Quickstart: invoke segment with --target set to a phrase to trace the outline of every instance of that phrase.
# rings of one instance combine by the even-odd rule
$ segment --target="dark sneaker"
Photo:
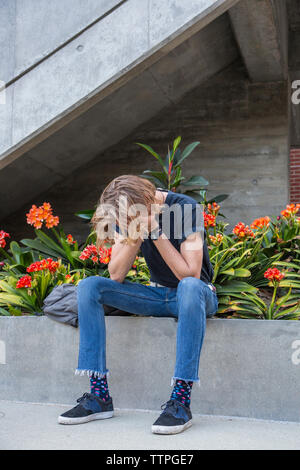
[[[170,399],[160,407],[164,410],[159,417],[152,426],[152,432],[160,434],[175,434],[183,431],[188,428],[192,425],[192,414],[190,408],[185,406],[175,399]]]
[[[103,401],[96,396],[92,394],[88,393],[84,393],[83,396],[77,399],[78,405],[68,411],[64,413],[58,417],[58,423],[63,424],[80,424],[88,422],[94,420],[110,418],[113,416],[113,404],[111,396],[107,402]]]

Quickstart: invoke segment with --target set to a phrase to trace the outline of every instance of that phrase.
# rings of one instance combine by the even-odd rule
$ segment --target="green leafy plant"
[[[273,291],[271,297],[268,302],[255,292],[244,292],[231,293],[229,298],[222,300],[226,307],[222,309],[222,313],[232,313],[232,317],[252,319],[250,318],[274,320],[300,320],[300,299],[299,292],[300,284],[299,280],[300,275],[293,272],[284,271],[280,271],[276,268],[270,268],[265,272],[265,276],[269,281],[269,285]],[[278,262],[273,265],[283,265]],[[292,293],[293,287],[297,292]]]
[[[206,204],[214,202],[220,202],[224,200],[229,196],[224,194],[216,196],[212,200],[207,200],[206,196],[207,192],[206,187],[210,184],[203,176],[197,175],[192,176],[187,180],[182,174],[182,164],[196,148],[201,143],[197,141],[190,143],[181,151],[179,147],[182,138],[179,135],[173,142],[171,152],[168,146],[168,152],[165,158],[162,157],[148,145],[141,143],[135,143],[152,155],[158,161],[162,171],[144,170],[141,176],[150,180],[158,187],[178,192],[184,193],[191,196],[198,202]]]
[[[276,222],[267,217],[258,218],[251,224],[251,228],[240,222],[234,228],[231,234],[227,235],[220,232],[216,219],[218,212],[218,206],[212,206],[209,213],[205,218],[205,222],[210,251],[210,259],[214,266],[214,275],[213,282],[216,286],[219,299],[218,315],[242,318],[287,319],[299,319],[300,285],[299,281],[300,273],[300,261],[292,257],[292,253],[274,239],[274,232],[276,228]],[[273,273],[277,266],[285,268],[283,275],[284,280],[269,280],[268,274]],[[286,243],[295,240],[293,228],[290,232],[290,239],[286,238]],[[246,282],[238,286],[244,276]],[[214,228],[214,235],[209,234]]]
[[[300,208],[300,204],[291,204],[286,206],[285,210],[281,211],[281,215],[277,217],[277,221],[272,223],[271,228],[270,239],[271,247],[284,252],[286,257],[292,255],[293,259],[300,259],[300,219],[297,215]]]
[[[20,315],[24,313],[35,314],[42,314],[42,307],[44,299],[51,291],[54,287],[63,283],[77,283],[84,276],[78,271],[71,274],[69,265],[65,266],[60,259],[56,262],[49,258],[32,263],[27,269],[27,274],[22,276],[18,276],[8,269],[5,277],[0,280],[0,314],[5,315]]]
[[[168,152],[165,157],[161,157],[151,146],[141,143],[135,143],[152,155],[157,161],[162,170],[144,170],[141,177],[148,179],[154,183],[158,187],[176,192],[184,193],[194,198],[196,201],[205,205],[215,202],[221,202],[229,196],[226,194],[220,194],[211,199],[207,199],[207,187],[210,183],[203,176],[197,175],[192,176],[187,180],[182,174],[182,164],[187,159],[200,143],[199,141],[193,142],[188,145],[181,151],[179,147],[182,138],[179,136],[174,140],[171,151],[168,146]],[[94,213],[92,209],[76,211],[75,215],[80,218],[86,223],[90,221]],[[223,213],[218,215],[224,217]]]
[[[150,275],[149,270],[144,258],[141,256],[136,256],[136,258],[133,264],[126,277],[129,281],[149,285],[149,283]]]
[[[15,241],[11,241],[9,246],[10,248],[10,254],[0,246],[0,250],[2,261],[2,267],[9,266],[10,271],[18,275],[26,272],[26,267],[38,259],[38,254],[33,252],[31,249],[22,247]],[[0,279],[6,275],[4,270],[0,270]]]

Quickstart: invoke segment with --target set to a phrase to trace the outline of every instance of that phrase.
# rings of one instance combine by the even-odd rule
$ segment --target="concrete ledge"
[[[292,321],[228,320],[212,319],[207,321],[207,331],[201,357],[199,374],[201,381],[200,389],[195,383],[192,394],[192,409],[193,413],[234,416],[277,420],[300,421],[300,322]],[[77,359],[79,333],[74,328],[54,322],[45,317],[0,317],[0,374],[1,378],[0,399],[34,402],[74,404],[74,400],[89,389],[88,378],[74,375]],[[169,398],[172,389],[170,383],[175,363],[177,321],[171,318],[137,317],[106,317],[107,341],[107,366],[110,371],[109,386],[116,408],[147,409],[159,410],[161,404]],[[134,383],[135,394],[128,390],[131,379]]]

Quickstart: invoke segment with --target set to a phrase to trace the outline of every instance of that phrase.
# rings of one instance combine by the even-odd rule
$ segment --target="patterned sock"
[[[94,374],[93,373],[90,377],[90,382],[91,394],[93,394],[100,398],[100,399],[104,401],[108,401],[110,398],[106,374],[104,377],[100,377],[94,376]]]
[[[190,396],[192,388],[193,382],[191,381],[185,382],[184,380],[180,380],[176,379],[176,383],[175,384],[170,398],[178,400],[180,402],[184,405],[188,407],[190,406]]]

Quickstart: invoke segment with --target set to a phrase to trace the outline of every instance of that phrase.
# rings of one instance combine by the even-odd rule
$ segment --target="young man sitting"
[[[98,248],[106,242],[113,244],[108,269],[111,277],[91,276],[80,281],[77,288],[80,341],[77,374],[87,373],[90,378],[90,393],[86,393],[78,400],[78,405],[58,417],[60,424],[78,424],[93,420],[113,417],[113,405],[107,382],[109,372],[106,367],[106,333],[103,303],[141,316],[174,317],[178,319],[177,329],[175,370],[171,382],[173,389],[169,399],[162,406],[163,411],[152,426],[152,433],[171,434],[181,432],[192,425],[190,402],[193,382],[200,382],[198,374],[200,355],[206,327],[206,318],[216,313],[218,306],[216,290],[212,284],[213,270],[209,258],[203,221],[203,209],[195,200],[186,195],[157,188],[146,179],[133,175],[123,175],[116,178],[104,189],[92,220],[97,236]],[[129,282],[126,277],[140,249],[150,271],[150,285]]]

